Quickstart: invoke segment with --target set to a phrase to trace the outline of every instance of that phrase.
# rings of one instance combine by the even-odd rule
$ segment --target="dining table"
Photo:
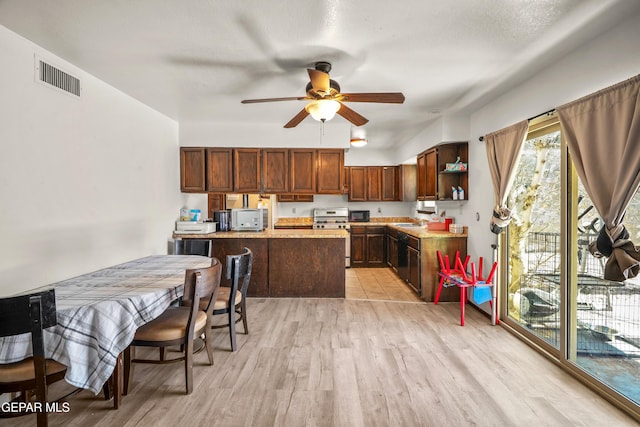
[[[195,255],[153,255],[105,268],[35,289],[27,293],[35,293],[53,288],[55,292],[57,315],[57,325],[44,331],[45,356],[67,366],[65,381],[74,386],[98,394],[115,371],[121,377],[119,366],[122,362],[121,354],[132,341],[138,327],[156,318],[183,295],[186,269],[211,267],[212,258]],[[30,333],[0,338],[0,363],[11,363],[20,361],[32,355]],[[117,390],[114,394],[114,405],[117,409],[120,394]]]

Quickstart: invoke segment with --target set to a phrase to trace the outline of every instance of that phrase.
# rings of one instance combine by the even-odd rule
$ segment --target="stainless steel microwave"
[[[349,210],[349,222],[369,222],[370,220],[370,211],[368,210]]]

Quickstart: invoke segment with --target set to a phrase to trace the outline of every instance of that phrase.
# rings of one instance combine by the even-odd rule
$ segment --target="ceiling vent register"
[[[77,78],[42,60],[43,59],[36,58],[36,75],[39,82],[52,86],[69,94],[80,97],[81,81]]]

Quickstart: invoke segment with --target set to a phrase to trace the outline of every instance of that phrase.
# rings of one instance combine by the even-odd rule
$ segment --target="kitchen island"
[[[254,254],[251,282],[248,291],[248,295],[258,297],[296,297],[345,298],[345,239],[350,237],[346,230],[268,229],[260,232],[219,232],[203,234],[182,234],[174,233],[173,237],[181,239],[206,239],[212,241],[212,255],[224,262],[226,255],[241,253],[243,247],[248,247]],[[224,277],[222,285],[229,285]]]

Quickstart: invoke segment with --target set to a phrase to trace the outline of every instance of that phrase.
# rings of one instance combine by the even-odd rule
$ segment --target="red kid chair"
[[[474,300],[479,304],[488,301],[493,309],[490,287],[493,286],[493,279],[497,266],[497,262],[494,262],[490,273],[485,280],[482,276],[483,258],[479,257],[479,265],[478,274],[476,274],[475,262],[471,262],[471,271],[470,275],[467,274],[466,267],[469,262],[470,257],[468,254],[463,264],[460,258],[459,250],[456,253],[455,268],[452,270],[449,265],[449,260],[446,254],[443,261],[442,254],[438,250],[438,258],[441,266],[439,287],[433,304],[438,304],[442,287],[457,286],[460,288],[460,298],[461,326],[464,326],[465,316],[465,307],[467,300],[467,288],[474,286]]]

